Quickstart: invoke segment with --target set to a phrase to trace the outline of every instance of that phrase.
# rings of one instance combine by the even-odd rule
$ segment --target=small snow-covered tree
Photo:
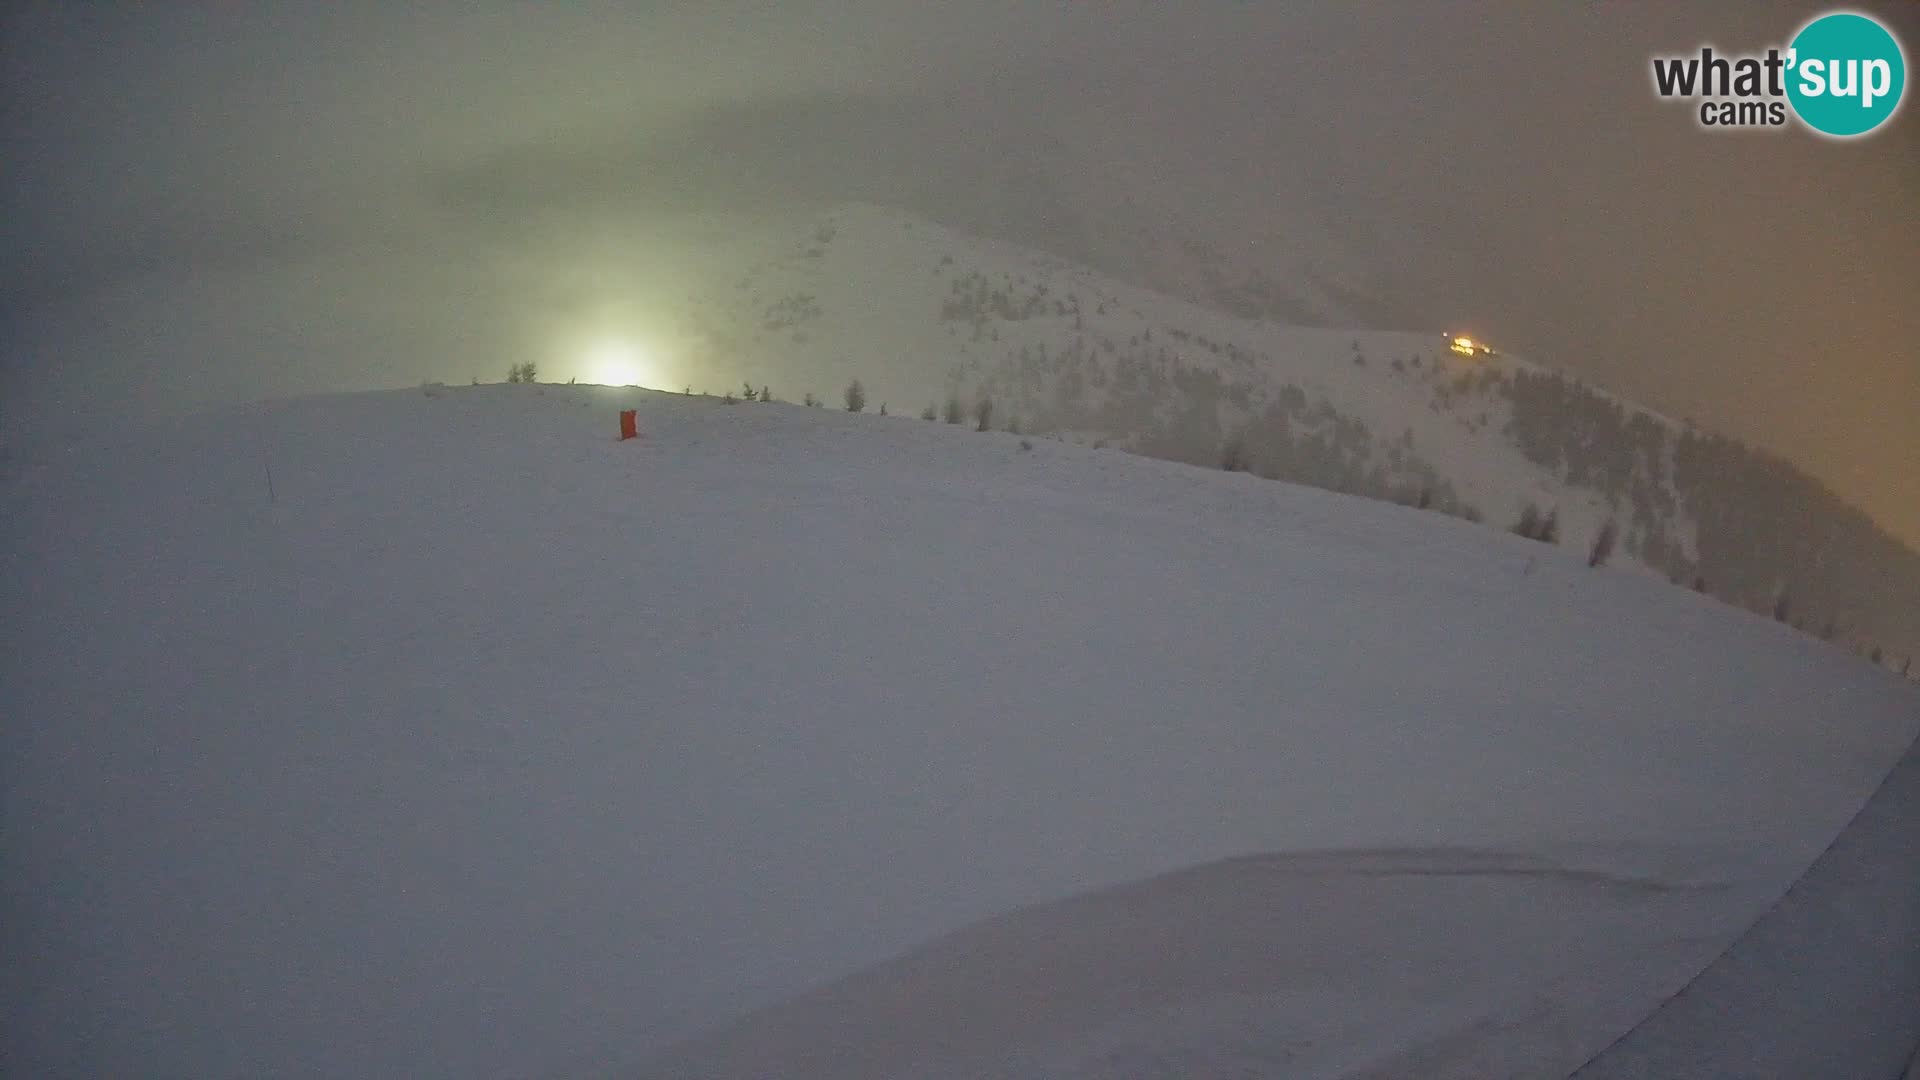
[[[1540,515],[1536,506],[1529,502],[1524,506],[1520,517],[1512,530],[1516,535],[1529,539],[1537,539],[1540,527]]]
[[[758,392],[747,383],[743,383],[743,393],[742,397],[748,402],[754,402],[758,400]]]
[[[956,394],[949,397],[944,410],[944,422],[951,425],[957,425],[963,422],[965,415],[965,411],[960,399]]]
[[[921,414],[922,421],[936,421],[938,418],[938,410],[935,404],[931,402]]]
[[[1597,535],[1590,551],[1588,568],[1596,568],[1605,564],[1613,552],[1617,539],[1617,526],[1613,520],[1608,520]]]
[[[1237,434],[1226,440],[1221,449],[1221,469],[1230,472],[1248,472],[1249,464],[1243,438]]]
[[[994,406],[991,398],[983,395],[976,404],[974,414],[977,421],[977,430],[981,432],[990,432]]]
[[[866,396],[864,388],[859,379],[855,378],[849,383],[844,392],[844,399],[846,410],[851,413],[858,413],[864,410],[866,403]]]
[[[763,384],[760,393],[760,401],[764,403],[769,403],[774,401],[769,388]]]

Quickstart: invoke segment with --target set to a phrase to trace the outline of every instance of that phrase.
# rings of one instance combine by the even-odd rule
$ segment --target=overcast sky
[[[852,199],[887,202],[1073,255],[1113,248],[1117,209],[1214,238],[1242,235],[1340,260],[1386,291],[1394,328],[1475,327],[1496,343],[1790,456],[1920,544],[1920,117],[1911,104],[1879,135],[1843,145],[1798,132],[1703,133],[1686,106],[1653,100],[1646,66],[1651,53],[1777,45],[1824,4],[1260,3],[785,3],[406,5],[394,4],[9,5],[5,17],[0,294],[7,399],[60,408],[111,399],[158,408],[237,397],[493,374],[599,291],[671,285],[658,266],[606,273],[605,236],[645,237],[648,220],[684,212],[776,211]],[[1920,4],[1860,3],[1895,27],[1912,59],[1920,39]]]

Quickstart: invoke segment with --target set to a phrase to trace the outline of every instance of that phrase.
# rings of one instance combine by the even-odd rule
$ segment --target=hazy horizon
[[[112,402],[144,408],[496,374],[515,358],[548,356],[606,310],[666,320],[715,246],[740,238],[681,227],[791,214],[844,201],[879,202],[1050,251],[1157,288],[1180,278],[1179,244],[1191,240],[1235,265],[1328,276],[1376,328],[1468,327],[1513,350],[1787,457],[1920,547],[1920,423],[1920,312],[1908,299],[1920,274],[1920,132],[1911,107],[1874,137],[1845,145],[1794,132],[1711,134],[1648,89],[1652,53],[1776,44],[1824,5],[1775,3],[1620,9],[1491,4],[1292,7],[1008,4],[965,9],[869,3],[775,8],[669,5],[431,11],[364,5],[155,10],[51,4],[5,16],[3,136],[10,151],[0,281],[10,413]],[[1864,4],[1911,42],[1920,38],[1914,7]]]

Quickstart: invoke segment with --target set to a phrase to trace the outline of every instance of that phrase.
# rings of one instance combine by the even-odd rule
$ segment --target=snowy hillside
[[[1399,488],[1409,497],[1444,482],[1465,504],[1485,503],[1497,519],[1516,514],[1524,501],[1556,503],[1560,493],[1497,434],[1507,418],[1503,405],[1475,393],[1486,372],[1513,362],[1451,353],[1442,334],[1311,329],[1240,319],[1124,284],[1023,248],[960,234],[899,212],[854,205],[826,215],[791,247],[728,283],[692,319],[706,369],[740,363],[745,381],[787,386],[798,372],[830,399],[849,378],[859,377],[897,409],[914,413],[957,392],[969,410],[980,393],[993,395],[1005,421],[1101,439],[1162,456],[1213,465],[1229,437],[1278,408],[1303,443],[1322,438],[1326,486]],[[1454,409],[1435,409],[1436,388],[1459,385],[1462,399]],[[1255,465],[1263,448],[1259,431],[1250,434]],[[1599,510],[1580,512],[1583,524]]]
[[[768,257],[727,274],[687,313],[688,369],[716,393],[746,381],[796,400],[807,390],[831,401],[856,376],[898,413],[992,398],[997,424],[1125,446],[1156,457],[1215,466],[1433,508],[1508,529],[1531,508],[1556,517],[1560,544],[1585,552],[1609,521],[1620,530],[1621,560],[1757,611],[1772,611],[1781,599],[1801,628],[1882,656],[1891,667],[1920,654],[1920,558],[1791,466],[1511,355],[1454,352],[1442,326],[1407,332],[1305,328],[1237,317],[1134,287],[1030,250],[962,234],[898,211],[858,205],[833,210],[794,235],[764,241]]]
[[[1685,590],[1449,517],[1211,469],[898,416],[935,389],[884,372],[875,356],[846,358],[897,415],[879,416],[580,386],[488,386],[290,400],[10,450],[0,491],[0,715],[6,716],[5,1074],[27,1076],[497,1076],[619,1074],[691,1060],[758,1076],[766,1047],[832,1075],[944,1075],[995,1059],[1068,1074],[1109,1061],[1292,1062],[1300,1075],[1424,1075],[1506,1055],[1540,1075],[1579,1063],[1710,959],[1832,840],[1920,728],[1920,688],[1809,637]],[[863,988],[922,985],[924,1006],[857,1070],[841,1054],[873,1014],[846,1012],[839,1028],[805,992],[893,959],[825,999],[873,1003]],[[1397,339],[1379,335],[1366,372],[1342,359],[1313,388],[1355,408]],[[781,333],[827,342],[840,297],[821,282],[822,315]],[[643,440],[615,442],[615,411],[638,407]],[[963,270],[903,266],[943,293]],[[1310,987],[1274,979],[1273,965],[1328,975]],[[924,945],[959,977],[930,985]],[[1415,433],[1442,458],[1443,417]],[[774,369],[741,374],[799,396]],[[1413,395],[1414,376],[1374,388]]]

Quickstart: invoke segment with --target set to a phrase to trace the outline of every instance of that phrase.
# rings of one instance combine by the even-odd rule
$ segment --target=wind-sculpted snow
[[[1582,558],[1437,514],[1129,454],[909,419],[601,388],[517,385],[300,399],[8,448],[0,504],[0,696],[6,866],[0,880],[7,1076],[568,1076],[647,1055],[996,915],[1253,852],[1278,852],[1178,881],[1241,882],[1272,904],[1173,890],[1279,951],[1312,945],[1314,979],[1282,985],[1199,921],[1139,934],[1158,952],[1129,961],[1093,923],[1077,927],[1088,955],[1142,965],[1134,997],[1035,1016],[1128,1062],[1156,1060],[1151,1029],[1098,1027],[1109,1006],[1162,1010],[1168,1052],[1278,1053],[1366,1065],[1558,1053],[1603,1035],[1556,956],[1591,958],[1621,1010],[1662,991],[1808,866],[1920,729],[1916,687],[1806,636],[1644,576],[1588,571]],[[1150,984],[1188,934],[1223,970],[1180,967],[1199,999]],[[641,439],[615,440],[624,408],[638,409]]]
[[[1457,1077],[1562,1075],[1699,967],[1741,924],[1736,912],[1764,900],[1764,892],[1687,872],[1622,870],[1636,854],[1618,850],[1591,866],[1524,853],[1443,849],[1259,855],[1225,860],[1000,916],[747,1018],[634,1071],[636,1076],[905,1078],[1010,1077]]]
[[[1791,889],[1701,974],[1576,1073],[1577,1080],[1649,1080],[1677,1076],[1893,1076],[1920,1045],[1920,745],[1912,746],[1857,816]]]

